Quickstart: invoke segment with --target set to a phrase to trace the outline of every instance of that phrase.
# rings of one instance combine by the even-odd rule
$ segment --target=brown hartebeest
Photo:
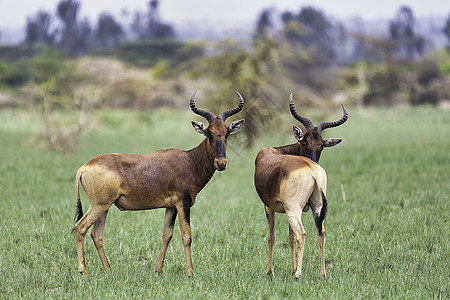
[[[190,101],[190,106],[193,112],[205,118],[209,123],[208,128],[200,122],[191,121],[195,130],[206,137],[198,146],[188,151],[175,148],[164,149],[145,155],[119,154],[109,154],[97,156],[78,169],[76,178],[77,212],[76,218],[77,222],[73,228],[76,238],[78,261],[78,269],[81,274],[86,274],[86,270],[84,250],[84,237],[89,228],[93,225],[91,236],[105,269],[110,270],[111,268],[103,248],[103,231],[108,210],[113,203],[120,210],[143,210],[159,208],[165,208],[164,228],[160,253],[155,268],[158,273],[162,271],[166,251],[173,234],[174,223],[178,213],[188,277],[194,274],[191,253],[190,209],[193,205],[197,195],[209,181],[216,170],[221,171],[227,169],[226,146],[228,136],[239,130],[245,120],[233,121],[228,127],[224,124],[226,119],[242,110],[244,103],[242,96],[237,92],[240,101],[236,108],[222,112],[217,116],[208,111],[198,109],[195,105],[194,100],[195,92]],[[86,192],[90,202],[87,212],[83,216],[79,190],[79,181]]]
[[[325,233],[323,222],[327,212],[326,189],[326,172],[318,163],[321,151],[325,147],[331,147],[340,143],[341,139],[333,139],[323,140],[321,135],[323,130],[343,124],[348,118],[348,113],[343,105],[343,117],[335,122],[321,122],[316,128],[309,119],[298,114],[295,108],[291,93],[290,98],[290,110],[293,116],[305,126],[306,130],[304,136],[300,128],[294,125],[294,136],[298,142],[294,144],[277,147],[267,147],[261,150],[256,157],[254,181],[257,192],[265,207],[269,230],[268,240],[269,250],[268,264],[266,274],[273,273],[273,248],[275,240],[274,229],[275,212],[286,213],[289,224],[289,242],[291,254],[292,271],[296,278],[300,278],[306,233],[301,221],[302,211],[307,211],[311,207],[318,233],[320,253],[320,277],[326,277],[324,255]],[[297,263],[295,263],[295,243],[297,243]]]

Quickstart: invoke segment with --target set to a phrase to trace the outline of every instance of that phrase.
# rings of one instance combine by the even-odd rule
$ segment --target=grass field
[[[303,223],[308,234],[305,248],[302,279],[295,281],[290,271],[290,257],[288,245],[288,224],[285,215],[276,214],[275,231],[277,238],[274,250],[274,275],[269,277],[265,275],[267,260],[267,226],[263,206],[256,193],[253,183],[254,158],[261,147],[292,143],[291,129],[294,119],[286,115],[273,131],[257,141],[253,149],[245,150],[240,148],[238,133],[230,138],[228,151],[229,169],[215,175],[198,197],[191,213],[193,259],[195,274],[191,279],[186,276],[184,254],[177,221],[174,236],[168,250],[163,275],[155,274],[154,269],[161,244],[164,210],[136,212],[121,212],[112,206],[105,226],[105,249],[113,269],[112,274],[104,271],[91,239],[87,236],[85,243],[88,278],[78,275],[75,239],[70,233],[76,206],[74,178],[77,168],[98,154],[114,152],[147,153],[162,148],[175,146],[187,150],[199,144],[202,139],[189,124],[191,119],[200,120],[190,112],[173,112],[162,110],[151,115],[149,124],[138,112],[112,111],[100,112],[89,116],[97,129],[85,133],[75,154],[68,160],[50,150],[37,149],[29,142],[42,127],[42,122],[37,114],[20,111],[0,111],[0,275],[0,298],[47,299],[52,298],[101,299],[109,298],[176,299],[297,299],[301,298],[320,299],[450,299],[449,209],[450,187],[450,112],[431,108],[359,110],[349,107],[350,119],[345,125],[326,131],[326,137],[343,138],[342,144],[322,152],[321,164],[328,173],[328,216],[325,224],[327,239],[325,251],[327,278],[319,280],[318,245],[314,223],[310,212],[303,215]],[[88,206],[87,197],[82,193],[84,212]],[[328,117],[339,119],[339,113]]]

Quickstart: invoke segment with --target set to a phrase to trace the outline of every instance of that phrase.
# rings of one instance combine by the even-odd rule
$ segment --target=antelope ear
[[[329,139],[324,142],[324,147],[332,147],[338,144],[343,140],[341,139]]]
[[[295,125],[293,125],[293,134],[297,141],[301,141],[303,138],[303,134],[301,129]]]
[[[231,122],[229,126],[228,127],[228,134],[233,134],[238,131],[241,127],[245,120],[243,119],[240,120]]]
[[[191,121],[192,124],[194,128],[198,133],[206,136],[206,128],[204,124],[200,122]]]

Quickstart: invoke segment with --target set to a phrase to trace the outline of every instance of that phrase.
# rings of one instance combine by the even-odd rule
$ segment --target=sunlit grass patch
[[[314,222],[310,213],[305,213],[302,218],[307,233],[302,278],[296,282],[290,272],[290,254],[287,242],[288,224],[285,214],[277,214],[275,223],[274,274],[269,277],[264,274],[267,263],[267,225],[263,206],[253,186],[254,159],[260,147],[294,142],[290,131],[274,130],[255,142],[256,148],[228,150],[229,170],[215,174],[211,181],[198,196],[191,213],[194,278],[187,277],[178,221],[167,254],[163,275],[155,274],[154,269],[161,245],[164,210],[123,212],[111,206],[104,233],[105,250],[113,269],[111,274],[105,272],[89,235],[85,239],[88,278],[78,275],[75,238],[69,233],[74,224],[75,204],[74,176],[77,168],[96,155],[111,152],[146,153],[167,147],[177,147],[187,150],[199,144],[202,139],[191,126],[190,120],[195,118],[188,112],[157,111],[149,116],[150,123],[139,111],[104,111],[92,114],[91,119],[101,125],[85,132],[73,157],[64,158],[52,151],[34,148],[28,141],[43,124],[35,114],[21,111],[1,111],[0,138],[0,196],[2,207],[0,211],[0,272],[7,275],[0,282],[0,296],[17,298],[197,298],[239,299],[244,298],[402,298],[449,298],[449,205],[450,188],[448,173],[450,140],[447,133],[450,117],[449,112],[428,108],[355,111],[349,107],[350,119],[343,127],[327,130],[327,137],[342,138],[343,142],[337,147],[323,151],[321,163],[327,172],[329,213],[325,223],[327,239],[325,249],[327,278],[319,280],[318,245]],[[286,117],[281,126],[288,129],[295,122]],[[83,192],[82,201],[86,211],[89,201]]]

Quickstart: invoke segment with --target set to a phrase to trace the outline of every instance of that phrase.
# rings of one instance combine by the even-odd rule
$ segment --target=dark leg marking
[[[190,191],[189,189],[185,189],[182,200],[183,202],[183,209],[187,223],[190,224],[190,208],[192,205],[192,200],[191,196]]]
[[[177,212],[176,209],[171,219],[170,220],[169,227],[171,227],[171,229],[174,225],[177,215]]]

